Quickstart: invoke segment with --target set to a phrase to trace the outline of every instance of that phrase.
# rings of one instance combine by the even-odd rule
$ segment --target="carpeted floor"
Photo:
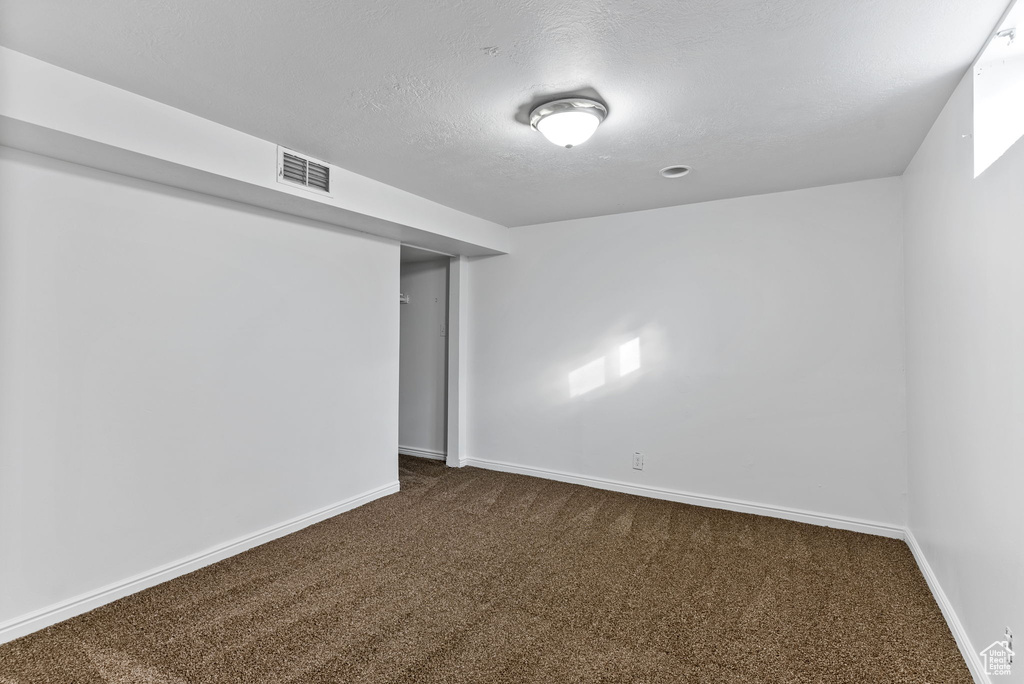
[[[470,683],[653,682],[751,683],[858,682],[970,683],[971,679],[937,607],[904,542],[768,518],[689,506],[472,468],[448,469],[441,463],[401,457],[402,492],[0,647],[0,682],[176,684],[184,683],[322,683],[459,682]]]

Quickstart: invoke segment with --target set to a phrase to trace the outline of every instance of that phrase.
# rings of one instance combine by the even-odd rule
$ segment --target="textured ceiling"
[[[0,44],[24,53],[278,143],[464,211],[512,226],[813,186],[902,173],[937,114],[1004,10],[1007,0],[455,0],[364,2],[329,0],[88,0],[0,0]],[[592,88],[609,106],[609,117],[588,144],[569,150],[557,148],[520,121],[531,102]],[[675,162],[694,166],[684,179],[663,180],[657,170]]]

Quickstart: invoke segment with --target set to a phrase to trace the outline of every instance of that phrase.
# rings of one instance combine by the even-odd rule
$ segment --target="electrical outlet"
[[[440,336],[442,337],[446,337],[447,332],[447,328],[446,324],[442,323],[440,326]]]
[[[643,470],[644,466],[644,454],[641,452],[634,452],[633,457],[633,463],[632,468],[638,470]]]

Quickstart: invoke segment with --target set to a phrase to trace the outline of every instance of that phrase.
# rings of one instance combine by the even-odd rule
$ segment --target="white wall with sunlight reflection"
[[[640,338],[637,337],[619,346],[619,376],[624,376],[639,369],[641,365],[640,354]]]
[[[569,375],[569,387],[570,397],[579,396],[604,385],[605,383],[605,368],[606,360],[604,356],[573,371]]]
[[[903,372],[902,179],[892,178],[513,229],[513,256],[472,261],[469,449],[473,458],[598,479],[700,493],[888,522],[902,519],[905,435],[895,417],[905,410]],[[644,452],[644,470],[632,469],[632,455]]]

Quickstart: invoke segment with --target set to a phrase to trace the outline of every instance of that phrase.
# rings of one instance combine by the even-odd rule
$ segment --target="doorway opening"
[[[449,276],[452,256],[402,244],[401,249],[400,286],[401,297],[400,310],[399,455],[446,461],[448,454],[448,438]]]

